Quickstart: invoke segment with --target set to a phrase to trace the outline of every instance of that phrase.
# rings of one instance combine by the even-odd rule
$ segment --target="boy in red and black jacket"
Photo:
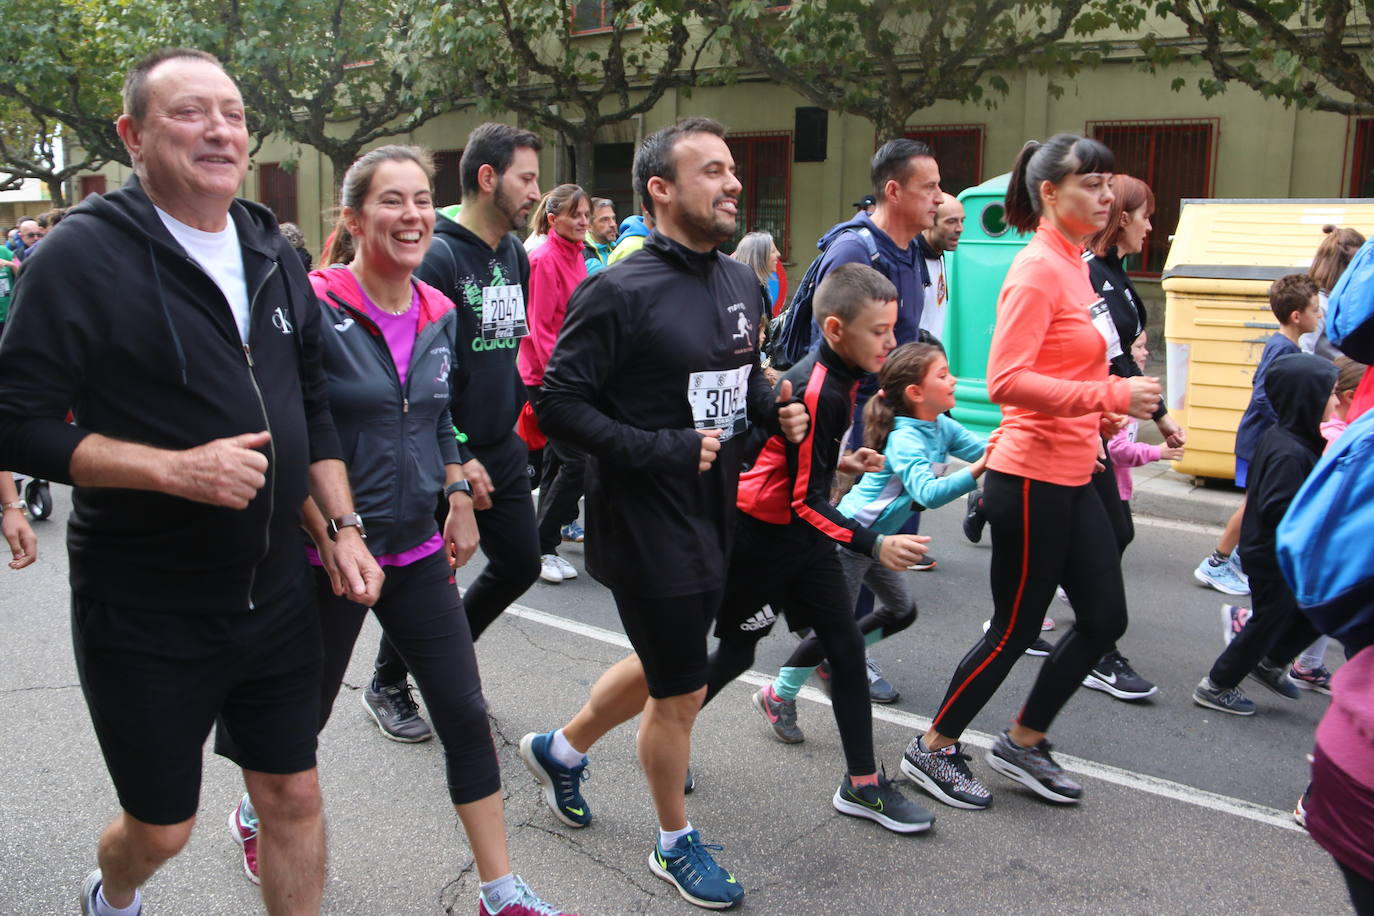
[[[907,799],[878,772],[874,755],[863,638],[853,614],[835,544],[876,557],[891,569],[904,569],[924,555],[926,539],[911,535],[879,535],[838,512],[828,499],[860,381],[879,368],[895,345],[896,291],[891,282],[866,264],[847,264],[830,272],[817,289],[814,306],[823,337],[819,347],[783,375],[812,418],[805,438],[795,445],[778,434],[768,438],[751,469],[739,477],[736,530],[716,632],[721,641],[709,661],[707,702],[752,664],[756,643],[768,633],[777,618],[772,608],[784,608],[791,629],[811,628],[824,645],[832,672],[832,703],[849,769],[832,802],[841,813],[868,818],[895,832],[910,833],[928,829],[933,815]],[[882,457],[868,448],[846,458],[846,471],[859,472],[881,466]]]

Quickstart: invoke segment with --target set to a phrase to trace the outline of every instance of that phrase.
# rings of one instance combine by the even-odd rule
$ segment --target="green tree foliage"
[[[1199,60],[1209,65],[1212,74],[1198,79],[1198,88],[1209,98],[1225,90],[1228,83],[1238,83],[1290,105],[1349,115],[1374,113],[1374,77],[1371,73],[1371,5],[1341,0],[1159,0],[1151,6],[1139,6],[1131,0],[1107,0],[1110,11],[1128,24],[1141,24],[1148,12],[1185,26],[1187,40],[1150,33],[1142,42],[1153,69],[1183,60]],[[1187,83],[1182,77],[1172,82],[1176,91]]]
[[[433,4],[427,0],[383,0],[363,3],[352,0],[170,0],[172,22],[186,23],[167,37],[217,53],[240,86],[255,134],[275,134],[319,151],[331,161],[335,186],[363,149],[377,141],[409,132],[453,106],[453,92],[449,80],[456,68],[452,59],[441,55],[421,37],[415,26],[418,11]]]
[[[0,190],[17,189],[25,179],[41,180],[47,187],[53,206],[60,207],[67,205],[64,187],[67,180],[80,173],[100,168],[107,160],[98,154],[69,144],[64,148],[59,142],[63,127],[42,117],[36,118],[12,100],[4,99],[0,101],[0,177]]]
[[[572,0],[474,0],[461,4],[435,4],[423,26],[442,55],[462,58],[469,91],[484,111],[512,111],[533,129],[562,134],[575,150],[575,181],[590,187],[595,170],[594,147],[598,131],[651,110],[667,91],[696,82],[699,63],[712,38],[712,30],[690,29],[681,3],[665,0],[628,3],[577,3]]]
[[[874,123],[880,142],[899,137],[912,114],[941,100],[993,102],[1010,90],[1005,74],[1027,69],[1070,74],[1099,61],[1107,46],[1083,39],[1113,23],[1108,16],[1089,7],[1089,0],[815,0],[793,3],[780,10],[761,0],[689,0],[688,6],[709,25],[718,27],[738,67],[757,70],[821,107],[859,115]]]

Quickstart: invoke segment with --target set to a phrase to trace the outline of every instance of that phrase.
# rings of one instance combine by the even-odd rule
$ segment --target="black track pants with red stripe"
[[[1028,646],[1040,635],[1040,626],[1058,585],[1062,585],[1070,599],[1076,619],[1046,660],[1017,720],[1027,728],[1047,732],[1056,715],[1099,659],[1126,630],[1127,616],[1118,543],[1100,497],[1089,484],[1071,488],[989,470],[985,476],[984,511],[992,532],[991,589],[994,606],[991,627],[960,662],[933,723],[936,732],[956,740],[993,695]]]

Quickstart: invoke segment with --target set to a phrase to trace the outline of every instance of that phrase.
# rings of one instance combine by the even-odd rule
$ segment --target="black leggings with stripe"
[[[1063,585],[1077,619],[1045,661],[1017,720],[1025,727],[1044,732],[1096,662],[1126,630],[1127,612],[1121,573],[1119,544],[1102,500],[1091,483],[1071,488],[989,470],[985,476],[984,511],[992,532],[993,547],[990,572],[994,611],[990,628],[959,663],[933,725],[944,736],[957,739],[1002,684],[1010,670],[1040,633],[1040,626],[1058,585]]]

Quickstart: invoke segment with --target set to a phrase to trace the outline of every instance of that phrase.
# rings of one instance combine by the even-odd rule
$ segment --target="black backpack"
[[[767,336],[766,353],[773,368],[783,371],[800,361],[815,345],[817,338],[812,308],[815,291],[820,279],[820,267],[828,244],[807,269],[788,307],[770,321]],[[847,233],[855,234],[864,244],[872,266],[882,271],[880,256],[871,229],[859,224],[837,234],[830,244]]]

